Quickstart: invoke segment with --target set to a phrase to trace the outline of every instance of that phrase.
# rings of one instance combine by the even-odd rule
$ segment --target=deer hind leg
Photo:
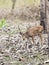
[[[35,43],[34,38],[34,36],[32,36],[32,40],[34,44]]]
[[[41,40],[41,47],[43,44],[42,37],[42,33],[39,33],[39,36]]]

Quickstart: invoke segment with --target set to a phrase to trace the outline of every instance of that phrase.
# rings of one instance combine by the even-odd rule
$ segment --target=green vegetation
[[[6,20],[5,19],[1,19],[0,22],[0,28],[4,27],[6,24]]]

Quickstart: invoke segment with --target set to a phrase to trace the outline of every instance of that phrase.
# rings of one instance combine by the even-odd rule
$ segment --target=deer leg
[[[42,35],[43,34],[39,33],[39,36],[41,40],[41,47],[43,44],[42,39]]]
[[[32,40],[34,44],[35,43],[34,38],[34,36],[32,36]]]

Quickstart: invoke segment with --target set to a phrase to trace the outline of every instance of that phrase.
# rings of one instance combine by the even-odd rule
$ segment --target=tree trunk
[[[49,10],[48,12],[49,6],[49,0],[41,0],[41,25],[42,23],[44,28],[45,27],[44,29],[46,29],[48,36],[48,58],[49,56]],[[43,14],[43,15],[42,16],[42,14]]]
[[[45,10],[46,12],[45,4],[45,0],[41,0],[41,12],[40,10],[41,20],[40,18],[41,22],[40,24],[43,26],[45,32],[46,30],[46,15]]]
[[[12,0],[12,4],[13,2],[12,7],[11,13],[12,11],[13,13],[14,7],[15,9],[16,0]]]
[[[45,25],[47,25],[47,29],[48,37],[48,59],[49,57],[49,10],[48,12],[49,6],[49,0],[44,1],[46,2],[46,20],[47,24]]]

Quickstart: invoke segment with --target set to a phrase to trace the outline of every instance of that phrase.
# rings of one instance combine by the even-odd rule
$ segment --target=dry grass
[[[16,3],[16,7],[19,7],[23,5],[27,5],[34,4],[39,5],[40,4],[40,0],[17,0]],[[0,0],[0,8],[11,7],[12,5],[12,4],[11,0]]]

